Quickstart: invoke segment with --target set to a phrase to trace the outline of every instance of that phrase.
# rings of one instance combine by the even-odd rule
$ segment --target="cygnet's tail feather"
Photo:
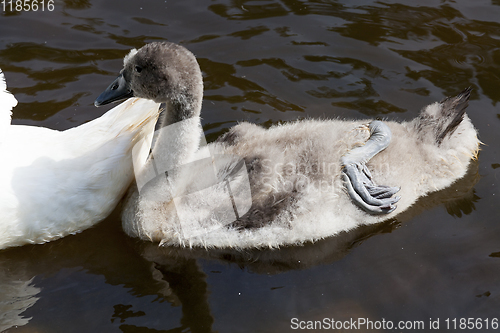
[[[452,134],[464,118],[466,107],[467,109],[472,88],[468,87],[458,95],[454,97],[449,97],[440,102],[442,106],[441,115],[446,122],[441,129],[437,134],[436,140],[439,146],[446,136]]]

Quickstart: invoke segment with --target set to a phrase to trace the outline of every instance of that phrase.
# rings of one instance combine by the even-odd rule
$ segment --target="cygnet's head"
[[[201,102],[203,91],[203,86],[201,70],[194,55],[184,47],[173,43],[165,42],[152,42],[137,50],[133,48],[124,59],[124,66],[117,79],[95,100],[95,105],[99,106],[131,97],[138,97],[148,99],[158,103],[172,103],[180,108],[195,109],[201,108]]]

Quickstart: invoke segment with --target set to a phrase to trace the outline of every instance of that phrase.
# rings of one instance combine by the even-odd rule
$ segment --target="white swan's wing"
[[[12,108],[16,106],[18,102],[14,96],[9,92],[7,90],[5,79],[2,71],[0,68],[0,143],[2,142],[11,123]]]
[[[131,151],[136,142],[153,133],[158,114],[158,104],[151,101],[133,98],[122,103],[95,120],[62,132],[34,126],[14,125],[9,127],[8,142],[0,147],[2,155],[0,178],[0,249],[30,243],[42,243],[84,230],[109,215],[123,195],[133,178]],[[144,160],[150,147],[146,144],[141,155]]]

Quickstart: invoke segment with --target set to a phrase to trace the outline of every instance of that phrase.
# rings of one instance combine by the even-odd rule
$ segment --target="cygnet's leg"
[[[382,185],[377,185],[373,182],[372,177],[366,165],[370,159],[389,145],[392,135],[390,130],[387,125],[380,121],[372,121],[369,126],[370,132],[370,138],[363,146],[354,148],[341,158],[342,168],[342,176],[347,188],[349,194],[352,200],[367,212],[373,214],[388,214],[396,209],[395,203],[399,202],[400,196],[393,198],[391,197],[401,188]]]

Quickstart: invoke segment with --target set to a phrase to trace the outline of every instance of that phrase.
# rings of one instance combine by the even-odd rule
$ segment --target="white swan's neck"
[[[11,122],[11,117],[12,111],[11,113],[12,108],[16,106],[18,102],[15,98],[7,89],[5,79],[3,73],[0,68],[0,144],[5,141]]]

